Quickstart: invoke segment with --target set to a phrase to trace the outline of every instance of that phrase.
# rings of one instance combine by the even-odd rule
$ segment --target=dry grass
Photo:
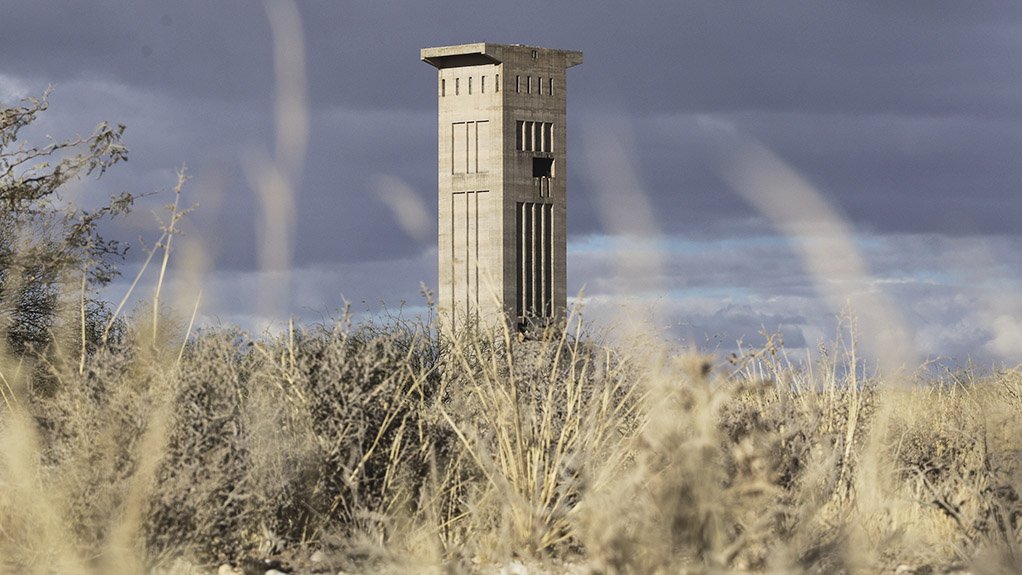
[[[773,344],[716,366],[713,358],[674,353],[655,342],[610,346],[586,332],[578,321],[540,341],[519,342],[505,333],[463,333],[443,339],[427,326],[394,322],[388,325],[294,327],[279,338],[256,338],[231,330],[199,333],[180,356],[172,322],[161,324],[168,335],[153,345],[151,324],[131,319],[126,337],[85,357],[8,358],[3,362],[0,469],[0,564],[6,572],[132,573],[188,564],[208,567],[246,557],[279,556],[299,565],[316,548],[348,570],[484,570],[517,558],[555,571],[566,567],[606,573],[703,572],[874,572],[899,566],[968,567],[978,572],[1015,572],[1019,567],[1019,439],[1022,435],[1022,375],[1017,371],[978,376],[966,371],[918,382],[870,377],[843,346],[811,366],[794,364]]]

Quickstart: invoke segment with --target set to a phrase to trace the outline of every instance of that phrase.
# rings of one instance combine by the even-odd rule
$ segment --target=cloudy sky
[[[436,70],[418,60],[421,47],[484,41],[583,50],[585,63],[569,71],[569,294],[584,289],[587,316],[605,324],[646,318],[667,337],[711,351],[761,343],[760,331],[781,333],[789,350],[813,349],[836,334],[836,318],[848,304],[868,327],[874,350],[894,349],[909,362],[946,358],[1015,364],[1022,359],[1022,3],[1001,1],[887,0],[560,2],[297,2],[297,21],[286,3],[270,1],[84,2],[0,0],[0,98],[6,104],[54,85],[50,109],[28,136],[87,134],[99,121],[124,122],[131,160],[97,181],[81,182],[67,191],[68,199],[87,206],[110,193],[164,191],[143,201],[133,218],[111,231],[136,243],[123,280],[110,287],[110,297],[121,298],[145,252],[138,240],[156,242],[159,226],[151,212],[168,202],[178,166],[191,174],[182,202],[198,207],[187,217],[172,281],[202,287],[201,321],[259,326],[293,314],[314,322],[330,317],[348,300],[356,312],[377,313],[381,303],[413,313],[424,306],[419,284],[436,285]],[[279,150],[276,123],[280,91],[307,104],[307,145],[297,161]],[[265,182],[277,176],[293,184],[294,223],[279,241],[261,222],[288,207]],[[266,256],[284,245],[284,260]],[[287,298],[267,298],[275,285]]]

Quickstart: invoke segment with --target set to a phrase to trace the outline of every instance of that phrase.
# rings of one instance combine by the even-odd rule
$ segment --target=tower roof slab
[[[501,63],[515,52],[530,53],[534,52],[546,55],[556,55],[564,58],[564,67],[568,68],[582,63],[583,56],[581,51],[560,50],[516,44],[470,43],[465,44],[437,47],[425,48],[420,51],[421,60],[439,69],[467,66]]]

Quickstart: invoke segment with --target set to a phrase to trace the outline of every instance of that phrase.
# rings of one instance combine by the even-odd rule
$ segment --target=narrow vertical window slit
[[[479,291],[480,293],[479,283],[480,279],[479,274],[479,260],[480,256],[479,239],[479,194],[478,191],[475,195],[475,210],[474,219],[475,243],[474,264],[475,270],[475,285],[474,302],[478,311],[479,303]]]
[[[524,313],[524,293],[523,289],[524,285],[524,247],[523,243],[524,233],[524,204],[520,202],[517,204],[516,217],[517,246],[516,253],[516,317],[522,317]]]
[[[552,210],[552,204],[544,204],[545,215],[544,220],[543,240],[544,260],[545,264],[544,271],[544,283],[545,287],[544,300],[544,315],[548,317],[553,317],[552,298]]]
[[[472,272],[473,264],[473,229],[476,223],[473,217],[473,204],[475,200],[475,192],[466,192],[466,208],[465,212],[466,226],[465,256],[466,266],[466,296],[465,298],[466,312],[469,316],[472,313],[474,300],[475,286],[473,282],[474,276]]]
[[[537,231],[538,233],[537,210],[537,204],[533,203],[531,206],[531,226],[530,235],[532,256],[531,261],[531,268],[530,272],[532,281],[530,288],[531,292],[530,305],[532,315],[536,315],[539,308],[538,302],[540,294],[538,288],[539,272],[537,258],[538,244]]]

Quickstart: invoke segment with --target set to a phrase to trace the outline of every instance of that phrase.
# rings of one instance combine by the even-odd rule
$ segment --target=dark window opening
[[[553,164],[554,160],[550,158],[533,157],[533,177],[553,177]]]
[[[536,203],[517,203],[516,218],[517,241],[516,250],[516,315],[522,319],[552,317],[552,290],[553,286],[552,263],[552,205]]]
[[[515,134],[516,149],[520,151],[537,151],[549,153],[553,151],[553,124],[548,122],[517,121],[515,127]]]

